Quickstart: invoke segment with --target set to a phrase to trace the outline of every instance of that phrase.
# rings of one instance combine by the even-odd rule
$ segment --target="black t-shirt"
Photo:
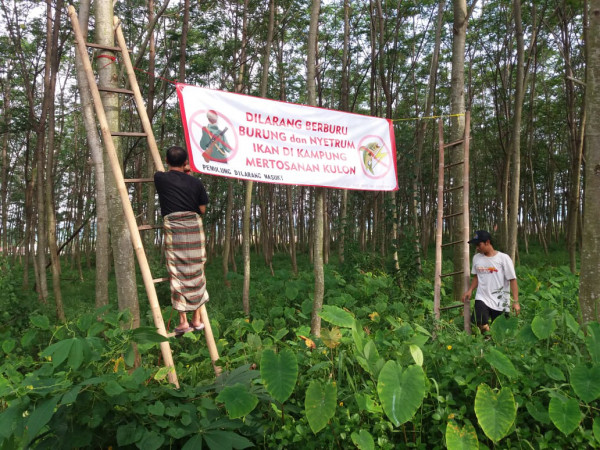
[[[199,206],[208,204],[208,196],[202,182],[196,178],[183,172],[171,170],[166,172],[156,172],[154,176],[154,182],[159,196],[159,200],[162,217],[175,212],[191,211],[200,214]]]

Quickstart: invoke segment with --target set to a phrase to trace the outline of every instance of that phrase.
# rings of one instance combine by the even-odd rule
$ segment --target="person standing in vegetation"
[[[173,308],[179,313],[179,325],[174,330],[176,335],[205,328],[200,315],[200,307],[209,300],[204,269],[207,256],[205,246],[205,236],[201,214],[205,214],[208,197],[202,181],[186,173],[185,169],[188,162],[187,152],[181,147],[173,146],[167,150],[166,159],[169,171],[155,173],[154,180],[159,199],[164,228],[165,248],[167,267],[170,276],[171,298]],[[187,314],[193,310],[192,320],[188,323]]]
[[[520,312],[520,307],[518,293],[518,286],[513,262],[508,255],[494,249],[491,235],[486,230],[478,230],[468,243],[476,246],[477,253],[473,256],[472,272],[473,276],[470,287],[463,295],[463,302],[467,302],[471,297],[472,293],[476,290],[473,320],[480,329],[482,333],[489,332],[491,322],[502,313],[508,313],[512,308],[517,316]],[[513,301],[511,306],[510,299],[511,292]]]

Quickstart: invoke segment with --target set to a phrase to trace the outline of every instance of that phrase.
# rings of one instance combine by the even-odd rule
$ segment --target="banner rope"
[[[466,114],[464,113],[458,113],[456,114],[446,114],[431,116],[424,117],[408,118],[392,119],[391,118],[392,122],[420,120],[433,119],[451,117],[456,117],[463,116]]]

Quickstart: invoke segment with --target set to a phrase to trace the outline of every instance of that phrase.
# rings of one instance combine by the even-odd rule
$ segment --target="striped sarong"
[[[206,281],[204,267],[207,257],[205,245],[205,237],[202,219],[199,214],[190,211],[172,213],[164,217],[165,248],[167,267],[170,276],[171,298],[173,308],[178,311],[194,311],[210,299],[206,287]]]

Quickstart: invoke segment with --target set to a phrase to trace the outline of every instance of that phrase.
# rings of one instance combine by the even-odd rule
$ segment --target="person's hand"
[[[465,303],[470,299],[472,292],[473,291],[469,290],[464,293],[462,298],[462,302]]]
[[[520,306],[519,302],[513,302],[511,306],[511,307],[517,317],[520,313]]]

